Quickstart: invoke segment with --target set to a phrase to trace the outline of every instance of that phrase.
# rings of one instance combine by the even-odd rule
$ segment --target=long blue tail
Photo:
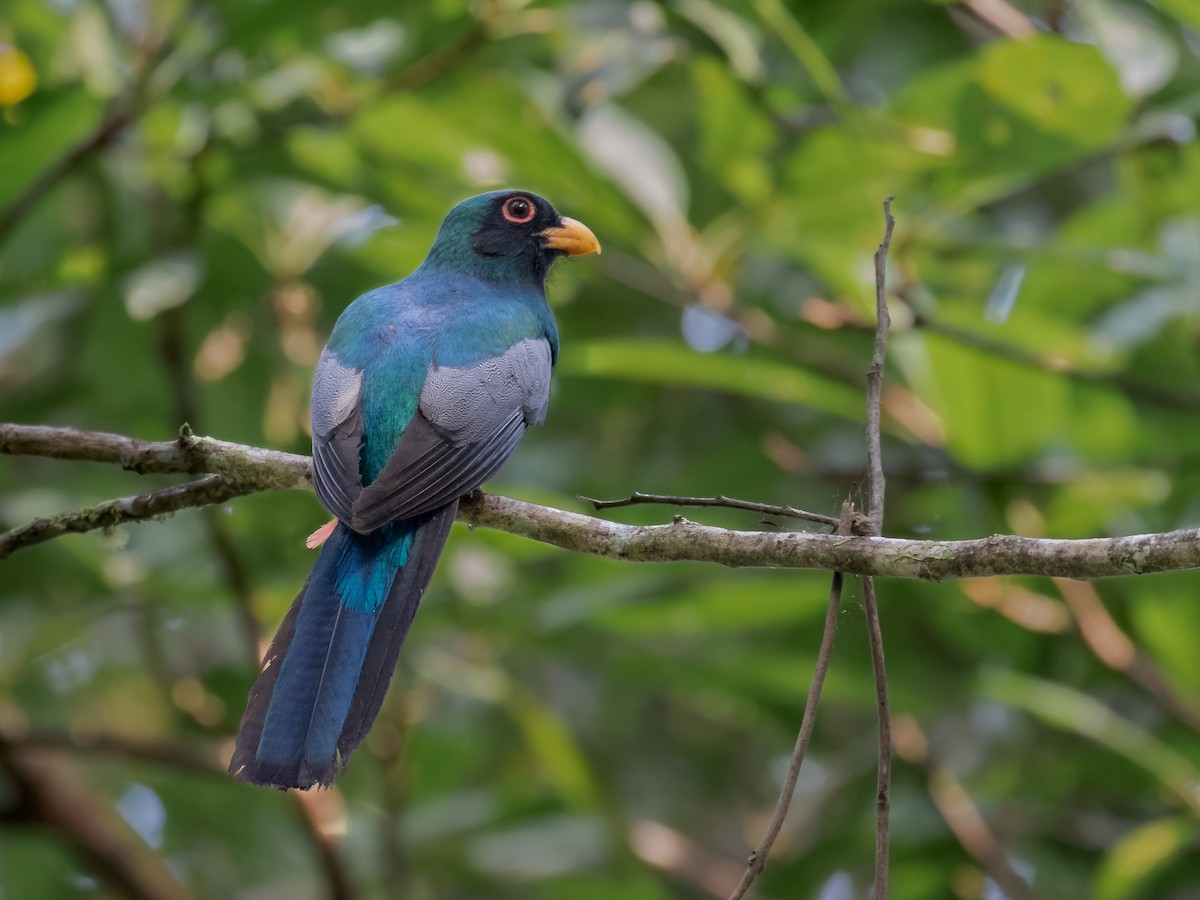
[[[370,728],[381,707],[400,649],[444,546],[457,509],[457,503],[414,519],[389,524],[368,535],[359,535],[340,523],[322,548],[316,564],[273,639],[248,700],[230,765],[230,773],[239,780],[282,789],[329,785],[344,765]]]

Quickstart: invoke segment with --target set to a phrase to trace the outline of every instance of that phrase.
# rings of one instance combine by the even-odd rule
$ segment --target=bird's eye
[[[532,220],[537,212],[533,202],[524,197],[514,197],[507,200],[502,207],[503,216],[509,221],[518,224],[525,224]]]

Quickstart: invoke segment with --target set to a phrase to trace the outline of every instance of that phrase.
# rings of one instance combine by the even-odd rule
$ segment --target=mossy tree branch
[[[458,518],[471,526],[500,530],[574,551],[605,558],[639,562],[699,561],[734,567],[804,568],[931,581],[1002,575],[1036,575],[1084,579],[1200,568],[1200,528],[1118,537],[1069,540],[996,535],[975,540],[939,541],[784,532],[741,531],[701,525],[679,517],[669,524],[653,526],[629,525],[495,495],[478,493],[463,500]],[[0,423],[0,453],[113,463],[135,472],[221,475],[239,495],[264,491],[312,489],[309,457],[191,435],[186,429],[176,441],[147,442],[120,435],[61,428]],[[194,495],[197,507],[220,502]],[[119,523],[103,520],[96,528]],[[87,509],[66,517],[86,516]]]

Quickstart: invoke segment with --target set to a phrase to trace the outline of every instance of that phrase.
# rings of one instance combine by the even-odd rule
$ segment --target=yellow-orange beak
[[[576,220],[568,217],[562,217],[560,226],[550,227],[540,232],[538,236],[544,239],[543,246],[548,249],[561,250],[569,256],[577,256],[601,252],[601,247],[595,235],[587,226]]]

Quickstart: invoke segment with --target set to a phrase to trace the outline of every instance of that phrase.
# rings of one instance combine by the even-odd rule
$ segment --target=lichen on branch
[[[1073,578],[1094,578],[1200,568],[1200,528],[1120,537],[1068,540],[996,535],[976,540],[938,541],[874,537],[849,537],[801,532],[740,531],[699,524],[681,518],[664,525],[634,526],[491,494],[476,493],[462,501],[458,518],[471,526],[500,530],[574,551],[611,559],[639,562],[698,561],[734,567],[808,568],[887,577],[938,580],[1004,575],[1038,575]],[[147,442],[120,435],[63,428],[0,423],[0,454],[25,455],[116,464],[135,472],[220,475],[234,496],[265,491],[311,489],[310,459],[305,456],[187,435],[176,441]],[[139,515],[97,522],[100,528],[190,507],[223,502],[196,490],[171,509],[155,511],[154,500],[144,500]]]

